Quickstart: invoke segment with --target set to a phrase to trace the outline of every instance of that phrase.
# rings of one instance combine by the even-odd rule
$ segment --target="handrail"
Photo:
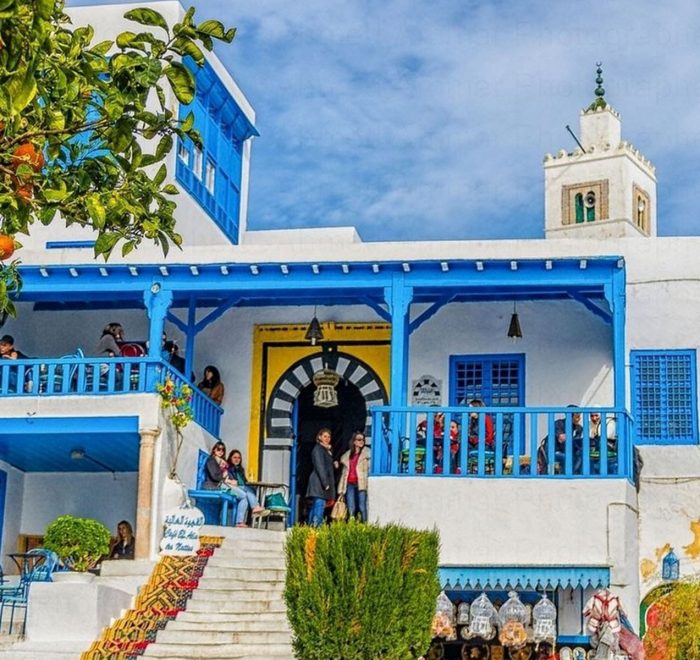
[[[177,385],[188,384],[193,388],[192,406],[195,421],[214,436],[219,437],[220,420],[223,410],[193,385],[168,363],[159,358],[139,357],[134,358],[116,357],[80,357],[76,355],[58,358],[46,358],[0,359],[0,397],[55,396],[87,396],[91,395],[106,396],[141,393],[155,393],[155,384],[164,380],[167,374]]]
[[[633,478],[632,420],[626,409],[611,407],[562,407],[548,406],[466,407],[388,406],[372,407],[373,453],[372,474],[398,476],[504,477],[575,478]],[[600,414],[600,424],[595,424],[590,414]]]

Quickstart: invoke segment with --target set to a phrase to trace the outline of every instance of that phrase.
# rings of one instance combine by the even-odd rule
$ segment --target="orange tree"
[[[125,17],[134,22],[134,31],[124,31],[111,40],[94,43],[92,26],[74,28],[64,10],[64,0],[0,0],[0,231],[3,248],[0,260],[11,256],[15,234],[29,234],[35,221],[47,226],[57,220],[94,229],[96,236],[95,253],[106,258],[118,244],[124,256],[146,239],[160,245],[166,254],[170,244],[181,245],[174,218],[176,186],[166,183],[165,157],[173,150],[175,136],[187,137],[200,144],[192,113],[181,121],[168,107],[166,93],[169,88],[180,103],[189,104],[195,97],[195,77],[182,60],[187,55],[198,67],[204,63],[203,50],[212,50],[214,40],[231,41],[236,31],[215,20],[194,23],[194,9],[188,9],[182,21],[170,27],[162,15],[149,7],[127,10]],[[16,261],[0,264],[0,312],[16,313],[11,300],[21,287]]]
[[[700,576],[695,578],[683,580],[676,584],[671,592],[657,601],[647,615],[648,629],[644,639],[647,660],[700,660]]]

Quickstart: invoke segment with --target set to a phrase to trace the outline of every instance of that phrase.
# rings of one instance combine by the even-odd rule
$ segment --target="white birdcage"
[[[557,612],[556,607],[552,601],[548,599],[546,595],[543,595],[540,601],[534,606],[532,614],[534,622],[533,631],[533,638],[536,643],[547,642],[554,644],[556,640],[556,620]]]
[[[497,616],[495,608],[484,592],[480,596],[475,599],[470,608],[470,620],[468,632],[465,636],[468,640],[474,637],[479,637],[486,640],[492,639],[496,633],[495,623]]]
[[[434,616],[432,630],[434,636],[443,638],[449,640],[456,640],[455,613],[456,607],[443,591],[439,595],[436,602],[436,612]]]

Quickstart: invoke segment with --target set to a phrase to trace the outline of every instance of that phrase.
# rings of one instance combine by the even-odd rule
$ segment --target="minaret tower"
[[[630,143],[622,140],[620,115],[605,101],[601,63],[597,63],[595,97],[592,103],[580,113],[580,143],[571,153],[563,149],[555,155],[546,154],[544,158],[545,190],[545,238],[590,238],[643,237],[656,236],[656,187],[655,166]]]

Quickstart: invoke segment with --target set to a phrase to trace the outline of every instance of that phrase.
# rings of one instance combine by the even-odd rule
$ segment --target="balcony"
[[[170,378],[177,387],[186,384],[192,386],[193,392],[191,404],[195,422],[215,437],[219,437],[220,421],[223,409],[189,383],[186,378],[162,360],[145,357],[125,358],[84,357],[81,353],[59,358],[40,358],[36,359],[0,360],[0,398],[13,397],[95,396],[108,397],[129,394],[156,393],[156,384]]]
[[[372,476],[473,478],[564,479],[633,479],[631,435],[631,418],[625,410],[611,407],[403,407],[379,406],[373,408]]]

